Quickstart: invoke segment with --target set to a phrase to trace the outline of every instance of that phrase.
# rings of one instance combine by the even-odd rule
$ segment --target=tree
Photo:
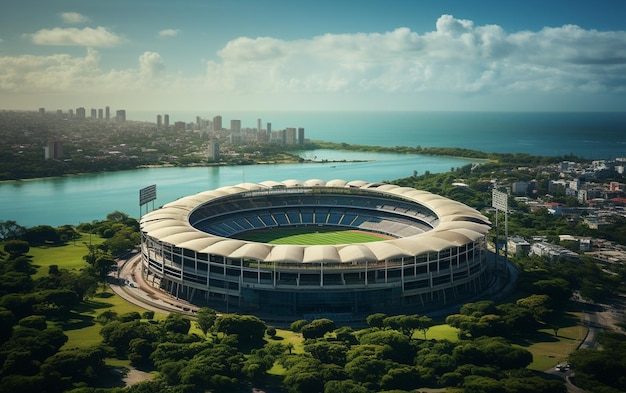
[[[44,376],[57,374],[64,376],[66,380],[70,377],[72,382],[87,381],[93,378],[99,371],[104,370],[105,366],[104,360],[108,355],[106,350],[101,347],[93,347],[89,348],[73,348],[58,352],[46,359],[41,368]]]
[[[106,220],[109,221],[114,221],[123,222],[127,220],[128,220],[129,216],[125,213],[119,211],[115,211],[108,214],[107,213]]]
[[[551,300],[550,296],[546,295],[540,295],[534,294],[527,297],[518,299],[516,302],[517,305],[527,308],[531,312],[533,316],[536,321],[542,321],[546,316],[552,312],[552,311],[549,307]]]
[[[155,312],[151,310],[147,310],[149,311],[144,311],[141,315],[143,319],[151,320],[154,318],[155,314]]]
[[[216,331],[229,335],[235,334],[239,336],[239,341],[243,344],[260,343],[264,336],[266,328],[266,324],[256,316],[232,314],[225,314],[216,319],[215,326]]]
[[[44,330],[47,328],[46,319],[44,316],[36,315],[32,315],[21,319],[18,323],[20,326],[34,329],[39,330]]]
[[[169,314],[164,322],[164,329],[168,332],[176,334],[187,334],[191,326],[191,321],[187,318],[175,313]]]
[[[0,344],[6,341],[10,337],[12,333],[13,327],[16,321],[15,316],[11,311],[3,307],[0,307]]]
[[[143,338],[133,338],[129,343],[128,358],[132,364],[140,366],[142,365],[146,365],[150,363],[150,356],[154,348],[152,344],[147,340]]]
[[[305,319],[301,319],[295,321],[290,324],[290,330],[296,333],[297,333],[301,332],[302,328],[308,324],[310,322]]]
[[[346,354],[348,347],[342,343],[321,341],[305,345],[305,350],[321,362],[328,365],[329,363],[336,364],[340,366],[344,366],[346,362]]]
[[[197,315],[197,319],[196,324],[201,331],[206,336],[208,332],[214,325],[215,321],[217,317],[216,311],[207,307],[203,307],[198,310]]]
[[[27,254],[30,249],[29,243],[25,241],[19,240],[8,240],[4,245],[4,251],[10,254],[11,258],[14,258],[21,255]]]
[[[324,393],[371,393],[371,390],[363,386],[352,380],[342,380],[344,381],[336,380],[329,380],[324,385]]]
[[[332,320],[325,318],[320,318],[322,319],[317,319],[306,325],[301,330],[304,338],[306,339],[323,337],[327,333],[335,330],[335,324]]]
[[[115,261],[110,254],[106,254],[101,256],[96,259],[94,266],[100,278],[104,283],[108,274],[111,269],[111,267],[115,265]]]
[[[387,314],[381,313],[373,313],[375,314],[368,315],[366,319],[367,324],[371,327],[380,328],[384,327],[384,321],[387,317]]]
[[[0,221],[0,239],[5,240],[13,240],[18,239],[23,236],[26,231],[26,228],[19,225],[14,221],[9,220],[7,221]]]
[[[427,339],[426,336],[429,329],[433,326],[434,326],[434,322],[432,318],[425,316],[420,316],[418,319],[418,325],[417,330],[420,331],[423,335],[425,340]]]
[[[381,381],[382,377],[395,364],[392,362],[379,359],[367,356],[361,356],[353,359],[346,364],[345,369],[351,379],[361,382],[367,382],[377,384]]]
[[[27,229],[22,238],[32,245],[41,245],[47,243],[51,243],[56,244],[60,243],[60,237],[56,229],[48,225],[40,225]]]

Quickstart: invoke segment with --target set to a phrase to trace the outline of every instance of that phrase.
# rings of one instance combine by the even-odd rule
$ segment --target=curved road
[[[118,259],[117,271],[110,274],[110,286],[115,293],[129,302],[146,309],[158,312],[175,312],[190,315],[194,315],[197,311],[199,307],[165,293],[152,287],[144,281],[141,272],[141,253],[131,254],[127,259]]]

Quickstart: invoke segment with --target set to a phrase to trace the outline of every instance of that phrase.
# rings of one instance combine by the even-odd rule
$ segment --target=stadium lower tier
[[[327,315],[336,320],[376,312],[409,312],[407,310],[428,310],[456,303],[460,300],[478,294],[491,283],[491,270],[488,266],[485,237],[475,241],[461,246],[415,256],[396,258],[387,261],[340,263],[302,263],[274,262],[229,258],[218,255],[194,252],[147,239],[142,242],[142,273],[146,282],[177,297],[198,304],[205,304],[221,311],[280,315],[312,318]]]

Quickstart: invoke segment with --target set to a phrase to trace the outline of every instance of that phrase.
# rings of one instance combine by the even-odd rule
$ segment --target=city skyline
[[[623,20],[626,2],[606,1],[573,4],[564,0],[548,2],[533,1],[511,4],[493,1],[470,2],[457,0],[428,3],[405,1],[358,3],[352,1],[303,3],[280,1],[192,1],[176,2],[139,0],[134,2],[95,3],[62,0],[57,2],[27,1],[11,5],[0,16],[0,109],[74,108],[79,102],[87,108],[100,108],[110,103],[131,111],[195,110],[202,111],[332,110],[625,111],[626,105],[626,32]]]

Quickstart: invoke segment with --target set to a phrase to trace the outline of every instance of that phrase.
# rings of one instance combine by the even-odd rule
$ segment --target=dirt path
[[[123,379],[122,379],[126,386],[130,386],[140,382],[150,380],[153,378],[153,374],[138,370],[131,366],[128,366],[129,370]]]

